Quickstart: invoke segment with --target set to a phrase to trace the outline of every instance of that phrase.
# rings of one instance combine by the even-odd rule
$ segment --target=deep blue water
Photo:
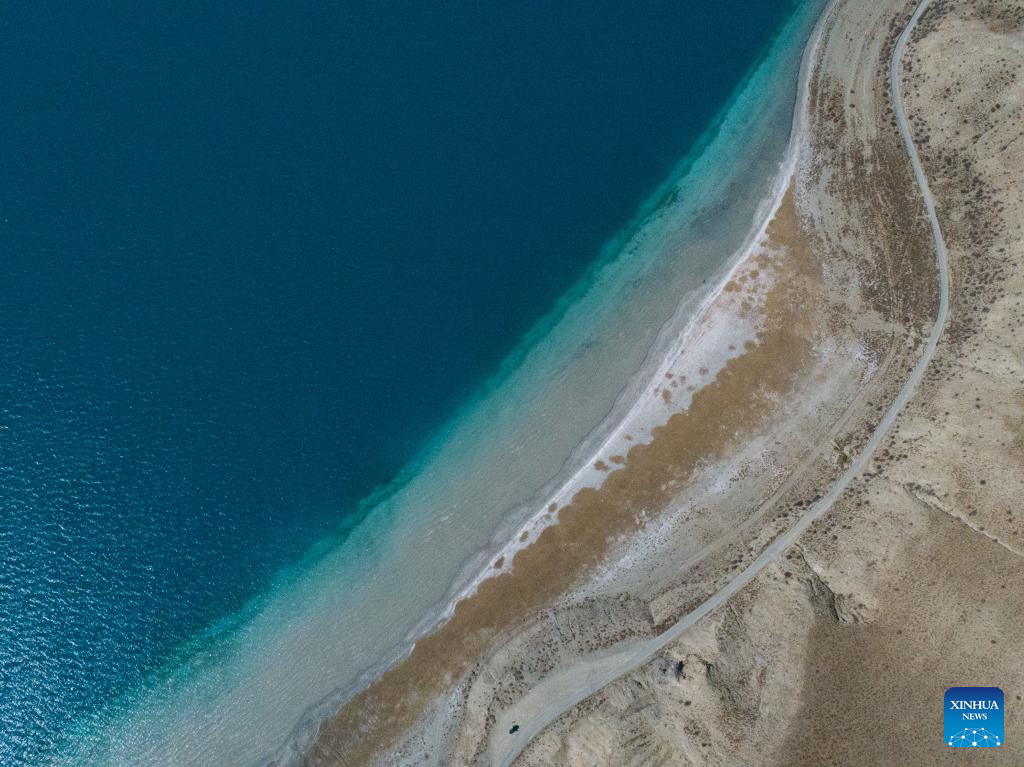
[[[0,764],[34,764],[70,723],[145,678],[183,641],[239,607],[313,543],[337,532],[365,493],[388,480],[496,367],[526,331],[573,283],[698,137],[792,8],[785,0],[642,0],[633,3],[307,2],[288,5],[33,1],[0,9]]]

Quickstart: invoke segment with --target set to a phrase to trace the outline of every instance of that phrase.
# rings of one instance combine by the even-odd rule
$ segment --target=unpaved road
[[[862,450],[835,484],[794,526],[774,540],[752,563],[725,586],[659,636],[617,651],[612,651],[579,661],[548,676],[515,704],[502,712],[494,726],[488,752],[490,764],[507,767],[540,732],[564,712],[618,678],[648,661],[690,627],[724,603],[746,585],[768,564],[776,559],[817,519],[822,516],[861,473],[916,390],[936,351],[947,322],[949,306],[949,271],[947,250],[935,209],[935,204],[905,115],[900,80],[903,54],[912,31],[932,0],[921,0],[898,40],[890,62],[889,75],[898,127],[910,160],[915,178],[920,188],[931,227],[938,264],[940,297],[938,313],[922,355]],[[801,89],[806,90],[807,71],[801,74]],[[508,732],[513,722],[520,726],[514,735]]]

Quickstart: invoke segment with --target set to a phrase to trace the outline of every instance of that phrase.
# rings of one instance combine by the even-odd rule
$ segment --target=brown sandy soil
[[[905,106],[936,202],[953,269],[950,323],[924,383],[873,460],[873,467],[785,554],[728,603],[653,660],[587,699],[544,731],[516,763],[520,765],[931,765],[983,760],[989,764],[1024,765],[1024,442],[1024,44],[1024,4],[1009,0],[936,2],[922,19],[906,52],[904,78]],[[866,182],[896,160],[899,147],[885,86],[885,70],[898,27],[881,3],[843,3],[825,49],[819,105],[830,100],[834,129],[819,121],[818,168],[809,177],[834,181],[845,172]],[[948,748],[942,740],[943,691],[960,686],[1001,686],[1006,696],[1006,744],[980,758]],[[840,204],[857,209],[856,186],[840,184],[846,190],[812,196],[821,211]],[[906,221],[917,214],[893,206],[893,215]],[[900,22],[906,19],[907,4],[893,3]],[[922,297],[907,292],[908,310]],[[854,142],[866,149],[859,165]]]

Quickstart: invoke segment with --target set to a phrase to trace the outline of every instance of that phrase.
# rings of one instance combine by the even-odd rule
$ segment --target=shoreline
[[[501,574],[511,572],[516,554],[531,545],[544,530],[558,524],[554,507],[564,505],[581,490],[600,486],[600,477],[594,482],[593,459],[614,452],[612,445],[628,436],[630,420],[643,410],[643,397],[620,395],[616,400],[627,402],[624,414],[610,413],[605,421],[613,424],[596,447],[586,438],[583,443],[585,457],[572,475],[537,503],[534,514],[503,538],[507,542],[477,558],[479,563],[465,568],[477,574],[460,589],[449,592],[444,611],[433,619],[426,619],[406,636],[411,645],[406,653],[363,676],[366,685],[393,666],[408,659],[415,649],[415,642],[450,619],[461,601],[474,595],[483,583]],[[770,224],[785,196],[796,169],[802,135],[793,120],[802,112],[799,81],[785,151],[770,185],[770,193],[760,201],[754,223],[749,226],[742,244],[716,272],[712,288],[707,290],[696,309],[685,312],[688,317],[681,331],[673,327],[676,317],[666,321],[643,366],[636,372],[623,390],[643,390],[666,373],[678,359],[690,351],[693,338],[707,327],[709,310],[721,297],[738,272],[754,258]],[[340,693],[334,703],[325,701],[315,707],[317,711],[304,718],[292,742],[279,752],[275,764],[306,764],[304,754],[325,720],[324,711],[343,706],[351,699],[351,693]],[[681,177],[667,181],[654,197],[665,199],[690,173],[694,160],[686,159],[680,165],[686,168]],[[666,212],[656,205],[645,217],[639,217],[632,236]],[[664,420],[664,415],[650,419],[640,430],[650,432]],[[737,92],[748,86],[763,62],[756,64]],[[799,80],[805,79],[804,58],[808,42],[801,48]],[[815,16],[811,38],[826,10],[824,6]],[[719,359],[719,369],[740,352]],[[711,134],[717,133],[722,125],[717,124],[708,128]],[[689,308],[682,302],[679,311]]]
[[[705,310],[730,299],[740,306],[741,312],[714,312],[718,318],[765,316],[754,324],[754,338],[743,343],[743,351],[719,360],[720,369],[693,391],[693,399],[682,409],[661,410],[647,424],[619,423],[614,432],[650,430],[651,441],[636,440],[627,450],[608,459],[620,468],[595,466],[598,471],[610,471],[596,488],[580,483],[569,486],[570,501],[556,510],[558,519],[515,553],[513,565],[481,579],[472,595],[458,602],[449,621],[414,646],[413,652],[349,702],[320,731],[312,747],[303,755],[302,764],[332,764],[344,754],[360,763],[401,732],[405,732],[427,703],[441,692],[431,680],[438,674],[449,680],[460,679],[472,657],[483,649],[473,637],[503,635],[529,614],[561,599],[562,589],[585,580],[616,538],[631,536],[646,524],[647,514],[659,512],[681,480],[686,485],[700,462],[728,454],[735,435],[755,426],[772,408],[760,390],[787,392],[796,370],[810,363],[801,360],[803,341],[796,342],[788,317],[803,301],[800,285],[815,278],[813,260],[790,220],[795,215],[791,181],[797,165],[797,151],[804,139],[801,120],[791,121],[785,159],[771,186],[773,193],[766,205],[759,206],[767,215],[748,229],[747,241],[761,250],[755,259],[752,246],[739,251],[745,258],[728,269],[730,279],[746,267],[749,274],[723,281],[706,303]],[[807,44],[803,45],[795,113],[800,116],[807,100]],[[702,444],[693,437],[713,427],[720,436]],[[677,353],[658,363],[663,373],[682,356]],[[726,419],[719,398],[736,403]],[[772,254],[780,249],[791,251],[777,266]],[[450,648],[444,660],[437,654],[438,644]],[[738,384],[739,401],[725,393]],[[647,416],[642,403],[629,411]],[[735,424],[722,432],[722,418]],[[420,725],[416,728],[433,731],[438,725]],[[553,560],[560,560],[557,571],[550,568]],[[795,354],[795,368],[785,361]],[[759,270],[769,274],[758,283]],[[693,344],[682,343],[692,355]],[[434,748],[423,744],[408,749]]]
[[[677,313],[688,317],[681,332],[673,326],[679,317],[667,319],[641,367],[634,372],[616,399],[617,404],[601,422],[615,424],[595,448],[588,434],[566,462],[578,464],[578,469],[565,480],[550,482],[559,488],[536,493],[541,500],[528,503],[538,510],[514,529],[496,533],[491,539],[500,543],[477,554],[455,581],[439,612],[427,616],[406,635],[407,649],[365,671],[354,686],[314,705],[298,724],[292,737],[276,754],[272,765],[304,764],[303,754],[322,723],[368,684],[414,652],[415,642],[450,619],[459,601],[474,594],[482,582],[511,568],[494,568],[493,563],[501,558],[510,563],[516,554],[552,523],[550,504],[562,502],[579,490],[595,486],[580,480],[592,473],[589,459],[606,452],[613,441],[625,432],[624,422],[638,407],[638,396],[632,392],[644,390],[646,382],[656,380],[667,359],[683,355],[691,338],[701,330],[701,320],[738,270],[752,257],[784,195],[797,163],[796,137],[791,127],[784,155],[772,180],[770,194],[760,200],[757,223],[751,224],[740,248],[706,280],[714,285],[705,291],[696,286],[692,291],[704,293],[696,309],[691,308],[689,297],[680,302]],[[708,155],[719,133],[729,126],[731,112],[772,56],[772,49],[784,32],[780,29],[707,130],[674,170],[672,176],[650,195],[632,221],[601,250],[610,252],[600,257],[578,284],[558,302],[558,306],[527,333],[522,343],[502,364],[502,371],[481,388],[487,393],[498,388],[516,370],[511,361],[527,357],[533,344],[572,306],[573,302],[599,282],[599,271],[614,264],[645,229],[671,213],[668,201]],[[814,1],[795,6],[787,25],[793,22]],[[443,442],[456,427],[450,422],[434,441]],[[625,402],[625,415],[617,415],[619,402]],[[816,20],[825,12],[826,3],[821,1]],[[525,531],[530,539],[519,540]],[[467,579],[464,573],[477,573]]]
[[[414,650],[417,641],[451,619],[460,601],[474,595],[484,582],[511,570],[515,555],[536,541],[545,529],[558,523],[552,506],[563,506],[582,489],[599,487],[601,476],[596,483],[592,460],[616,451],[611,449],[616,440],[621,442],[629,430],[630,419],[643,410],[643,395],[630,395],[630,390],[643,391],[665,373],[689,350],[694,337],[707,329],[708,313],[738,272],[755,257],[766,230],[783,199],[796,168],[799,138],[792,130],[785,155],[771,184],[771,194],[762,200],[757,222],[752,225],[742,244],[708,281],[714,284],[703,296],[695,309],[689,309],[688,299],[681,302],[680,309],[688,318],[681,333],[673,328],[674,318],[668,319],[663,330],[668,350],[656,351],[657,343],[649,350],[655,365],[645,363],[631,378],[617,399],[627,401],[626,414],[616,415],[613,410],[602,422],[613,424],[595,447],[588,437],[579,445],[584,458],[574,462],[580,466],[552,492],[542,494],[542,501],[529,504],[538,510],[508,533],[497,537],[506,542],[479,554],[463,570],[477,573],[471,579],[457,578],[440,612],[428,616],[407,635],[408,649],[368,670],[350,690],[340,691],[335,699],[319,701],[303,718],[289,742],[275,756],[272,764],[291,767],[305,764],[304,755],[319,726],[363,688],[395,665],[407,659]],[[665,199],[690,171],[691,159],[680,164],[686,168],[681,177],[665,183],[655,198]],[[648,222],[666,213],[655,205],[631,230],[633,237]],[[652,418],[639,429],[648,432],[665,419]],[[719,370],[734,354],[719,359]]]
[[[406,651],[364,673],[353,691],[341,691],[333,701],[321,701],[296,729],[295,738],[278,752],[274,763],[283,765],[300,764],[305,750],[320,724],[329,717],[323,713],[340,708],[357,692],[396,664],[408,658],[415,648],[415,642],[450,619],[460,601],[475,594],[482,583],[512,569],[511,564],[519,551],[531,545],[544,530],[558,522],[552,515],[552,505],[562,506],[580,490],[599,486],[601,477],[595,483],[592,460],[602,454],[613,453],[611,445],[625,436],[629,419],[642,409],[642,396],[630,392],[642,392],[688,351],[693,337],[703,331],[709,309],[721,296],[738,271],[754,257],[774,214],[782,202],[797,165],[800,138],[791,126],[784,155],[770,185],[770,193],[761,200],[755,222],[750,225],[742,244],[708,281],[714,286],[704,291],[696,310],[689,306],[690,298],[681,301],[677,313],[688,317],[680,330],[675,326],[679,317],[667,319],[644,363],[630,378],[617,399],[617,403],[625,402],[625,413],[619,415],[614,408],[602,422],[613,424],[596,447],[588,435],[577,447],[584,457],[567,460],[578,464],[578,468],[554,490],[538,494],[541,499],[530,504],[536,507],[534,514],[514,529],[493,537],[505,541],[477,555],[463,571],[477,574],[467,580],[460,576],[445,599],[443,612],[427,617],[406,636],[409,646]],[[707,132],[707,144],[702,139],[677,166],[678,170],[648,200],[664,201],[673,195],[704,157],[704,153],[728,121],[729,112],[752,82],[771,54],[771,48],[781,35],[781,30],[767,47],[764,57],[756,62]],[[627,250],[631,241],[669,211],[662,202],[657,202],[635,217],[633,223],[608,244],[620,252]],[[589,281],[614,258],[601,257],[584,279]],[[663,420],[654,418],[642,428],[648,432]],[[788,25],[805,9],[796,7]],[[823,3],[811,30],[826,11]],[[793,108],[794,115],[800,110],[798,97]],[[511,355],[516,357],[527,354],[525,349]],[[502,560],[505,567],[495,567],[494,562]],[[730,356],[720,360],[720,368]]]
[[[738,271],[754,254],[785,194],[796,168],[799,151],[797,133],[791,127],[784,152],[766,196],[762,198],[742,243],[706,280],[712,286],[704,290],[696,286],[692,292],[700,294],[699,303],[693,307],[689,296],[681,301],[674,316],[666,320],[642,365],[633,373],[616,398],[615,406],[580,444],[566,463],[578,466],[566,479],[557,478],[540,490],[530,504],[537,509],[517,526],[494,536],[495,547],[476,555],[477,564],[467,565],[464,572],[476,572],[461,587],[456,583],[446,599],[446,607],[441,617],[431,622],[429,629],[449,617],[457,601],[472,594],[483,580],[505,571],[517,552],[532,542],[547,526],[558,523],[551,519],[552,503],[562,507],[578,490],[597,487],[603,479],[601,470],[594,471],[593,462],[603,454],[615,454],[629,447],[622,442],[627,433],[634,440],[636,433],[648,433],[660,422],[657,415],[630,431],[630,420],[639,414],[645,404],[642,393],[661,378],[689,348],[708,312]],[[680,161],[681,174],[664,183],[650,199],[665,199],[685,180],[693,164],[702,158],[695,146],[695,157]],[[655,204],[629,231],[632,238],[642,232],[643,228],[667,212]],[[733,103],[731,99],[708,132],[715,135]],[[736,91],[741,94],[762,64],[764,60],[756,63]],[[496,559],[505,559],[505,567],[492,567]],[[627,238],[618,244],[624,251],[631,240]],[[815,18],[820,18],[828,9],[824,6]],[[721,366],[734,354],[721,359]],[[800,109],[796,98],[794,114]]]
[[[308,563],[304,562],[281,577],[282,585],[277,589],[278,593],[270,595],[263,595],[242,611],[243,616],[253,615],[252,621],[259,629],[259,621],[270,620],[262,614],[275,609],[276,603],[292,592],[298,594],[304,591],[304,580],[310,576],[305,569]],[[212,632],[223,645],[223,652],[233,652],[232,646],[236,639],[236,633],[245,643],[257,634],[246,617],[233,616],[224,622],[233,627],[227,636],[220,630]],[[173,705],[173,696],[178,689],[185,689],[185,685],[191,684],[190,677],[172,678],[168,686],[169,693],[160,692],[160,697],[154,695],[152,704],[148,699],[142,703],[153,708],[143,712],[144,716],[158,718],[162,710]],[[396,497],[408,488],[409,484],[416,481],[415,472],[411,472],[392,492],[384,493],[383,505],[393,503]],[[393,659],[385,661],[373,668],[369,669],[362,674],[356,686],[363,684],[365,680],[379,673],[380,667],[392,664],[405,655],[399,652]],[[312,565],[310,571],[328,562],[337,552],[325,551],[316,551],[311,554]],[[648,214],[648,220],[657,220],[671,215],[667,209],[663,209],[659,206]],[[318,703],[313,704],[311,711],[322,711],[330,709],[334,704],[334,700],[323,699]],[[696,172],[692,166],[699,163],[700,157],[696,160],[692,160],[683,177]],[[719,271],[729,272],[735,269],[737,264],[719,266]],[[428,463],[437,448],[432,446],[426,449]],[[423,624],[410,630],[407,636],[422,632]],[[310,725],[308,716],[297,726],[300,730]],[[723,125],[716,125],[711,132],[717,134],[723,130]],[[681,179],[676,179],[673,183],[668,185],[670,195],[673,186],[680,183]],[[109,730],[114,731],[120,729],[119,724],[116,720]],[[451,436],[447,432],[437,439],[443,441]],[[704,304],[713,301],[713,296],[705,296]],[[588,276],[588,279],[600,281],[601,276]],[[174,669],[169,676],[174,677],[178,676],[178,669]],[[598,289],[594,284],[588,284],[587,290]],[[751,69],[756,70],[765,62],[760,62]],[[430,623],[435,626],[438,621],[436,617]],[[343,699],[348,693],[340,693],[339,697]],[[395,510],[385,510],[385,516]],[[662,192],[659,196],[664,199],[667,195]],[[745,82],[742,87],[748,87],[751,83]],[[669,339],[674,338],[674,334],[668,333]],[[667,326],[673,322],[671,318],[665,325]],[[144,698],[150,698],[149,694],[145,693]],[[131,727],[130,720],[124,723]],[[720,280],[723,285],[728,280]],[[736,106],[731,102],[729,108]],[[674,236],[679,233],[669,232]],[[449,430],[456,430],[453,425]],[[202,668],[198,673],[205,673]],[[379,500],[379,496],[375,496],[375,500]]]
[[[791,132],[779,170],[772,182],[770,193],[762,202],[743,244],[723,265],[716,280],[679,332],[667,334],[667,350],[653,356],[656,362],[637,371],[638,391],[657,384],[669,374],[674,377],[672,370],[683,356],[693,351],[694,341],[712,322],[709,312],[738,274],[757,254],[768,228],[779,209],[795,174],[805,129],[803,116],[807,105],[807,79],[809,75],[804,64],[806,49],[802,61]],[[551,504],[563,506],[582,489],[598,487],[591,464],[603,455],[613,455],[628,450],[623,438],[640,433],[649,433],[664,421],[664,414],[644,413],[645,398],[631,398],[626,412],[614,418],[606,436],[594,449],[588,451],[590,462],[581,466],[552,494],[538,504],[538,511],[518,528],[505,546],[492,553],[491,559],[504,559],[504,567],[484,568],[468,585],[454,596],[444,616],[449,617],[457,601],[473,594],[483,580],[510,569],[516,553],[531,543],[548,526],[557,524],[550,511]],[[809,58],[813,58],[820,34],[821,21],[835,4],[833,0],[821,13],[806,48],[811,50]],[[736,354],[722,356],[718,369],[740,353],[737,347]],[[741,325],[743,319],[733,315],[729,320]],[[647,420],[638,422],[644,415],[650,416]],[[719,370],[708,370],[713,377]],[[671,320],[665,324],[670,329]]]

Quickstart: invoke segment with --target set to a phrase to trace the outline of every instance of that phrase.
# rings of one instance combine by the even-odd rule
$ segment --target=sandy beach
[[[749,571],[751,580],[803,524],[821,535],[815,516],[825,512],[854,476],[860,474],[922,375],[940,334],[940,273],[923,198],[893,114],[888,85],[889,60],[913,7],[908,3],[874,4],[847,2],[830,5],[807,47],[788,154],[741,257],[657,367],[644,392],[594,453],[589,469],[573,476],[455,606],[448,620],[416,644],[411,654],[376,680],[322,724],[302,764],[510,764],[512,760],[565,762],[565,740],[586,724],[602,687],[658,650],[692,616]]]

